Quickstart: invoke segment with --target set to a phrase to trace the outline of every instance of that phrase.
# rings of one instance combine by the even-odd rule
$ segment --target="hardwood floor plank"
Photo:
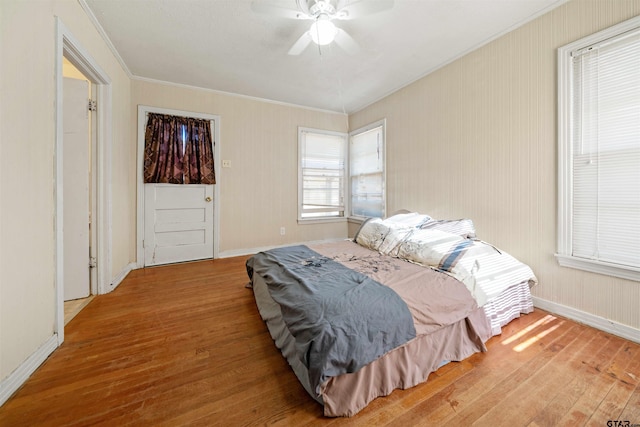
[[[591,426],[607,424],[608,421],[615,420],[622,420],[621,415],[639,384],[640,372],[640,351],[637,346],[628,345],[623,341],[623,350],[620,352],[621,356],[617,362],[613,362],[605,369],[599,369],[602,375],[606,375],[615,380],[608,392],[598,407],[588,420],[587,425]],[[640,421],[640,419],[632,422]]]
[[[426,383],[377,399],[353,418],[325,418],[321,406],[308,396],[275,346],[257,310],[251,289],[244,288],[248,280],[244,264],[247,256],[166,266],[132,271],[113,293],[98,296],[65,327],[65,341],[0,410],[0,426],[245,426],[250,425],[299,426],[446,425],[499,424],[540,426],[600,424],[617,416],[640,424],[640,346],[539,310],[513,321],[487,343],[488,352],[472,356],[461,362],[451,363],[432,373]]]
[[[547,384],[544,379],[538,380],[539,373],[557,366],[564,368],[563,362],[573,354],[586,351],[592,351],[598,344],[593,342],[589,329],[576,327],[561,337],[566,340],[558,340],[550,345],[486,393],[474,404],[459,413],[456,419],[460,419],[463,424],[470,424],[489,416],[481,424],[497,417],[502,417],[510,419],[517,417],[519,421],[525,423],[527,419],[527,413],[534,408],[541,409],[549,397],[554,395],[557,390],[553,387],[557,384],[557,378],[552,378]],[[539,381],[543,383],[541,388],[536,384],[531,384]],[[566,370],[566,375],[574,374],[570,370]],[[504,390],[510,390],[509,394],[505,394]],[[524,405],[524,409],[518,408]],[[486,408],[492,408],[489,412]]]
[[[475,355],[466,360],[458,363],[450,363],[431,375],[426,382],[406,391],[396,391],[384,399],[384,406],[377,410],[371,405],[358,415],[361,425],[383,425],[394,420],[436,394],[441,392],[446,387],[456,382],[475,367],[472,362],[483,355]],[[523,329],[538,321],[546,315],[541,312],[536,312],[517,319],[505,328],[501,337],[493,337],[487,344],[490,353],[495,353],[490,347],[497,347],[495,352],[500,352],[499,348],[508,351],[498,344],[500,339],[512,337],[518,332],[518,328],[513,325],[518,323]]]
[[[474,365],[474,369],[456,381],[450,384],[432,397],[422,402],[411,411],[404,414],[391,424],[399,426],[415,424],[418,420],[433,425],[444,425],[448,423],[459,423],[458,413],[472,405],[480,405],[486,412],[492,407],[484,405],[482,397],[494,387],[512,375],[522,366],[559,339],[571,333],[578,325],[550,316],[545,322],[533,327],[530,332],[512,342],[508,338],[494,337],[488,352],[474,355],[468,359]],[[537,343],[524,348],[519,352],[513,350],[515,346],[542,332],[546,328],[554,328],[551,332],[541,337]],[[495,357],[490,356],[495,353]]]
[[[530,425],[534,426],[547,425],[558,425],[561,419],[567,415],[580,398],[593,383],[596,376],[601,374],[596,370],[592,369],[592,366],[596,366],[601,363],[607,362],[609,357],[607,349],[611,348],[607,344],[606,335],[601,334],[593,335],[593,340],[580,357],[575,358],[572,363],[566,366],[566,369],[573,372],[573,377],[567,385],[559,387],[557,392],[546,407],[537,414]],[[611,361],[611,367],[619,363],[626,364],[629,352],[621,348]]]
[[[616,374],[621,368],[625,371],[628,365],[632,369],[637,360],[640,349],[638,345],[622,340],[623,344],[618,353],[608,361],[605,357],[585,359],[584,364],[584,371],[573,380],[580,388],[581,393],[575,402],[562,418],[558,421],[557,425],[569,426],[574,425],[585,425],[601,404],[606,398],[617,381]],[[619,338],[601,332],[599,333],[610,338],[613,343],[618,342]],[[613,417],[615,413],[606,413],[606,417]],[[606,347],[612,347],[608,342]]]
[[[627,420],[631,423],[640,424],[640,385],[638,385],[630,397],[620,417],[621,420]]]
[[[584,356],[600,349],[602,344],[596,340],[589,342],[584,342],[574,345],[577,341],[575,339],[550,360],[538,369],[534,370],[528,378],[520,383],[517,387],[510,387],[513,391],[500,402],[484,414],[479,420],[478,425],[504,425],[510,420],[518,419],[526,425],[552,401],[557,398],[556,393],[573,378],[576,372],[570,366],[579,367]],[[604,351],[608,353],[605,357],[611,357],[618,349],[605,346]]]

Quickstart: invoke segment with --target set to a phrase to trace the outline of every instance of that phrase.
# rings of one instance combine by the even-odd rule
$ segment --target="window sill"
[[[298,224],[301,225],[307,225],[327,223],[335,223],[346,222],[348,218],[344,217],[331,217],[327,218],[322,218],[302,219],[298,219]]]
[[[368,219],[367,217],[353,216],[347,218],[348,223],[361,225],[362,224]]]
[[[555,254],[556,257],[560,266],[583,270],[595,273],[612,276],[635,281],[640,281],[640,268],[636,268],[628,266],[624,266],[617,264],[603,262],[559,254]]]

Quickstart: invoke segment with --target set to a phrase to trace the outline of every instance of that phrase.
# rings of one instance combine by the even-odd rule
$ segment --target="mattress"
[[[264,278],[258,274],[253,274],[252,285],[259,312],[277,346],[285,357],[304,388],[314,399],[323,405],[325,416],[353,416],[375,398],[388,395],[395,389],[406,389],[426,381],[430,373],[436,370],[446,362],[463,360],[476,352],[485,350],[484,343],[495,332],[499,330],[503,316],[492,316],[498,322],[492,325],[484,309],[475,305],[467,316],[455,321],[423,331],[419,325],[417,337],[385,354],[357,371],[334,376],[323,382],[317,391],[309,379],[309,371],[296,348],[296,342],[284,321],[280,306],[271,296]],[[454,279],[444,273],[439,273],[418,265],[384,255],[362,247],[350,241],[310,246],[320,254],[345,263],[355,269],[369,273],[383,284],[392,278],[403,286],[411,287],[417,272],[442,275],[449,282]],[[497,301],[494,310],[499,313],[505,310]],[[406,293],[401,288],[399,293]],[[414,301],[410,305],[419,304]],[[415,310],[421,309],[416,305]]]
[[[310,396],[323,406],[325,416],[354,416],[375,398],[425,382],[430,374],[446,363],[463,360],[478,351],[486,351],[485,343],[491,336],[500,334],[503,326],[522,314],[534,310],[529,288],[538,282],[529,267],[502,251],[476,238],[472,222],[468,220],[437,221],[425,215],[411,213],[394,216],[386,220],[374,220],[364,223],[353,240],[316,245],[281,248],[256,254],[247,261],[247,267],[259,312],[277,346]],[[409,323],[396,323],[396,318],[385,313],[398,302],[387,295],[390,290],[410,314]],[[404,334],[402,340],[382,348],[379,343],[399,330]],[[326,349],[340,348],[342,352],[336,359],[334,354],[318,363],[318,356]],[[374,356],[364,360],[358,358],[372,347]],[[318,373],[318,365],[328,369]],[[364,329],[353,326],[365,323]],[[319,300],[315,293],[324,294]]]

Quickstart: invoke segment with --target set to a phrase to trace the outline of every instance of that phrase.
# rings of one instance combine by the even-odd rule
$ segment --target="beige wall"
[[[136,80],[134,84],[133,97],[134,104],[220,115],[220,150],[222,159],[230,160],[232,167],[217,170],[217,183],[220,187],[220,256],[244,253],[249,249],[285,244],[346,237],[347,223],[297,225],[297,127],[301,126],[347,132],[347,118],[344,114],[331,113],[260,101],[248,98],[176,86]],[[280,236],[280,229],[284,225],[287,234]]]
[[[495,244],[531,265],[541,283],[533,291],[537,297],[640,329],[640,283],[559,267],[554,257],[556,242],[557,173],[556,100],[556,49],[572,41],[640,14],[640,0],[574,0],[448,65],[350,117],[350,127],[354,129],[381,118],[387,118],[388,212],[403,208],[424,212],[438,218],[473,218],[480,237]]]
[[[5,378],[52,336],[55,322],[54,206],[55,82],[54,77],[56,34],[54,17],[59,16],[69,30],[112,80],[113,115],[112,144],[113,178],[112,240],[113,244],[112,277],[135,259],[135,252],[131,252],[130,235],[135,235],[135,222],[130,221],[135,215],[135,186],[131,185],[130,176],[135,176],[135,146],[131,146],[131,82],[76,1],[72,0],[44,0],[40,1],[2,0],[0,4],[0,87],[1,91],[0,142],[0,380]]]

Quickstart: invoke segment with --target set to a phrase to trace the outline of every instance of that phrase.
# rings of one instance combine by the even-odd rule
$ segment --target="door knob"
[[[212,200],[212,198],[208,196],[205,198],[206,203],[207,202],[211,202]]]

